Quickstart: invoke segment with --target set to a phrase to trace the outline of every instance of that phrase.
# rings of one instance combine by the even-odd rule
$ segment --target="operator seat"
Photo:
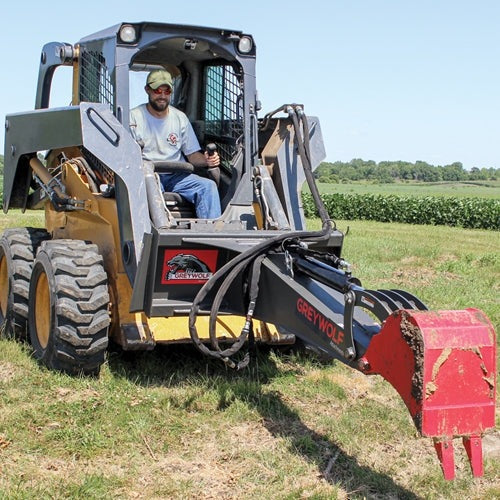
[[[172,192],[164,192],[163,195],[166,207],[174,218],[196,218],[196,213],[194,205],[181,196],[180,194]]]

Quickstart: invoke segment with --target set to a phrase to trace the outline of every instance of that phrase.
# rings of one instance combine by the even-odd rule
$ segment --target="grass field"
[[[500,498],[500,432],[490,433],[485,443],[485,477],[472,480],[463,449],[457,439],[457,480],[447,483],[442,477],[431,441],[417,437],[411,419],[396,393],[380,377],[366,377],[338,363],[324,365],[311,356],[300,354],[283,355],[261,352],[250,369],[236,374],[196,353],[193,349],[175,347],[139,354],[111,353],[98,379],[73,378],[44,370],[31,358],[29,347],[9,340],[0,340],[0,499],[63,498],[174,498],[379,499],[454,498],[481,499]],[[346,231],[344,257],[352,263],[354,272],[368,288],[400,287],[418,294],[432,309],[479,307],[485,311],[498,329],[500,322],[500,264],[498,232],[356,221],[337,221],[339,228]],[[0,228],[40,224],[40,214],[24,214],[0,215]]]
[[[342,184],[320,183],[318,185],[321,193],[327,194],[333,193],[373,194],[388,195],[411,196],[443,196],[466,197],[500,198],[500,181],[483,181],[485,182],[465,183],[460,182],[422,183],[414,183],[408,182],[403,183],[381,184],[360,183]]]

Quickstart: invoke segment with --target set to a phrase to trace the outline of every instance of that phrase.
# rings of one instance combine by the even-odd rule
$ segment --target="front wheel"
[[[108,330],[110,322],[107,276],[96,245],[77,240],[53,240],[42,243],[34,263],[29,292],[29,308],[28,319],[29,331],[35,357],[48,367],[52,369],[72,374],[97,375],[104,361],[108,344]]]
[[[41,242],[51,237],[45,229],[22,227],[8,229],[4,231],[0,238],[0,333],[7,337],[25,340],[28,315],[28,306],[29,284],[34,261],[37,249]]]

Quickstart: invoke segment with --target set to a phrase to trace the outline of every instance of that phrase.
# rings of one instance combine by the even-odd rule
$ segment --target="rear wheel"
[[[27,338],[28,300],[30,278],[37,249],[42,241],[51,238],[45,229],[29,228],[21,228],[6,229],[0,238],[0,332],[7,337],[16,338],[23,340]]]
[[[42,243],[34,264],[29,292],[29,312],[28,319],[30,336],[35,357],[49,368],[67,373],[93,375],[98,374],[101,366],[104,362],[108,343],[108,330],[110,322],[107,276],[96,245],[77,240],[54,240]]]

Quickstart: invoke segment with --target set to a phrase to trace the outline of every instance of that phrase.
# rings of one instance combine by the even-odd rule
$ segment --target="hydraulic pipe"
[[[55,181],[55,179],[48,170],[43,164],[37,157],[30,158],[29,164],[33,171],[39,178],[43,184],[52,188],[59,198],[64,199],[68,199],[70,196],[66,195]]]

